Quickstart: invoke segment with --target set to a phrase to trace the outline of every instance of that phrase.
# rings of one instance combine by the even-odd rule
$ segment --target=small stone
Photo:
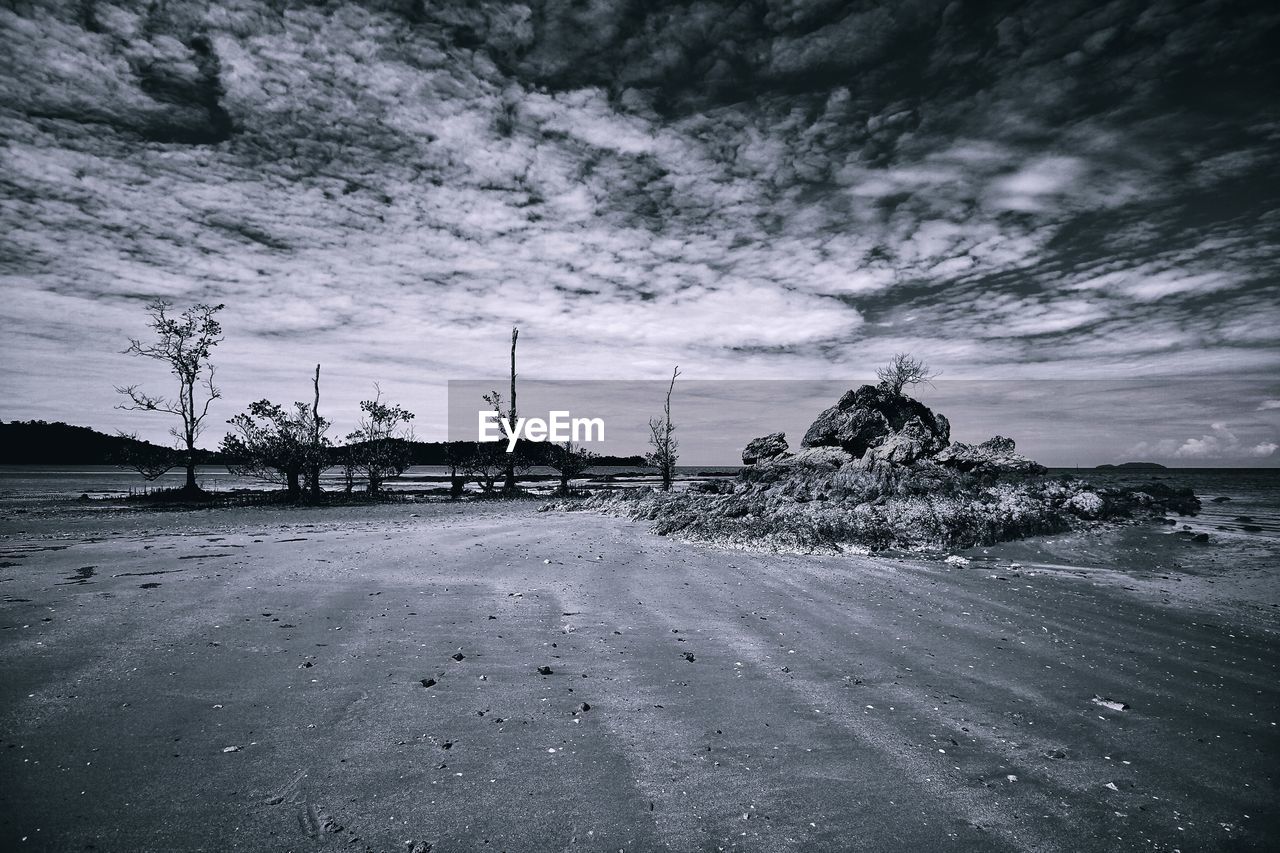
[[[451,656],[453,660],[457,661],[461,661],[465,659],[465,655],[460,651],[455,653]]]
[[[553,674],[553,669],[549,666],[543,665],[538,667],[537,671],[539,675],[544,675],[544,676]]]
[[[429,688],[435,686],[438,682],[433,678],[426,678],[421,680],[421,685],[425,688]]]

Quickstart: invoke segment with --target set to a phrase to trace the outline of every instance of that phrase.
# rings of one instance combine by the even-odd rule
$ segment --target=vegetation
[[[560,476],[559,494],[568,495],[570,491],[569,486],[569,481],[580,476],[596,464],[598,455],[570,441],[566,441],[562,446],[557,447],[558,452],[549,454],[548,465],[557,471]]]
[[[227,468],[233,473],[284,485],[290,499],[299,499],[305,490],[311,495],[319,494],[319,473],[326,467],[331,444],[324,435],[329,425],[315,409],[296,402],[291,410],[266,400],[261,400],[251,404],[248,412],[237,415],[228,422],[235,430],[223,438],[221,449],[227,458]]]
[[[344,457],[347,473],[347,492],[351,491],[355,475],[361,476],[366,482],[367,493],[372,496],[379,496],[386,478],[400,475],[409,467],[411,460],[408,443],[413,436],[409,423],[414,417],[413,413],[399,406],[382,402],[380,389],[375,385],[375,398],[359,403],[363,414],[356,430],[348,434]]]
[[[170,314],[172,302],[156,300],[148,304],[149,324],[156,338],[152,343],[132,338],[126,353],[165,363],[178,380],[178,394],[173,397],[147,394],[134,385],[115,388],[128,401],[120,405],[121,409],[167,413],[180,418],[180,427],[173,427],[170,432],[185,448],[186,492],[199,492],[194,473],[198,459],[196,445],[211,403],[222,395],[214,383],[214,368],[210,361],[211,350],[222,340],[222,329],[214,316],[225,306],[219,305],[196,304],[175,317]]]
[[[671,398],[676,378],[680,375],[678,365],[674,369],[665,400],[664,417],[651,419],[649,423],[650,431],[649,443],[652,449],[646,457],[647,464],[658,469],[661,480],[662,492],[670,491],[678,455],[678,441],[674,434],[676,429],[671,420]]]
[[[896,395],[901,395],[904,388],[918,384],[929,383],[940,374],[930,369],[926,363],[913,357],[908,353],[896,353],[888,365],[877,369],[877,375],[880,385]]]

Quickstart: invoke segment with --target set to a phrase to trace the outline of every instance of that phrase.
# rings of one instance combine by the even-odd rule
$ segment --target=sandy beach
[[[1132,850],[1273,849],[1280,839],[1276,810],[1277,613],[1271,604],[1214,603],[1199,609],[1159,592],[1074,574],[881,558],[748,554],[694,547],[654,536],[630,521],[538,511],[532,502],[503,506],[400,505],[301,511],[263,509],[11,518],[3,522],[0,836],[6,849],[59,850],[899,850]]]

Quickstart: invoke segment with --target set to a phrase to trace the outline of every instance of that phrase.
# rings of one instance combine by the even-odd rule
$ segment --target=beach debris
[[[591,709],[590,703],[583,702],[576,707],[574,712],[575,714],[584,713]]]
[[[544,676],[553,674],[553,671],[551,667],[546,665],[538,666],[537,672],[541,675],[545,675]]]
[[[307,661],[301,664],[300,664],[298,668],[303,669],[309,668],[313,667],[313,663],[311,661]]]
[[[969,565],[971,561],[969,559],[959,555],[951,555],[945,558],[944,562],[951,565],[964,566]]]
[[[459,662],[465,659],[465,655],[460,651],[454,653],[451,657],[454,661],[458,661]]]
[[[235,745],[223,747],[222,751],[224,754],[229,753],[239,752],[241,749],[241,747]]]
[[[1091,700],[1094,704],[1116,711],[1126,711],[1130,709],[1130,705],[1125,703],[1100,696],[1095,694]]]
[[[1119,789],[1114,782],[1109,782],[1104,786],[1107,788],[1114,791],[1119,791]]]
[[[427,842],[407,840],[405,843],[407,853],[432,853],[433,845]]]
[[[695,662],[695,656],[690,652],[683,652],[682,657],[688,662]]]
[[[433,678],[425,678],[420,681],[421,685],[425,688],[429,688],[435,686],[438,682]]]

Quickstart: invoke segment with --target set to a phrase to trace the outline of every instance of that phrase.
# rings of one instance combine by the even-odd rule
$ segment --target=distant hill
[[[63,422],[29,421],[0,422],[0,464],[87,464],[102,465],[117,464],[125,450],[136,445],[158,450],[158,446],[146,441],[141,442],[116,435],[109,435],[90,428],[62,423]],[[202,450],[198,451],[201,463],[206,464],[217,461],[217,454]]]
[[[1118,464],[1104,464],[1096,466],[1096,470],[1156,470],[1167,469],[1167,466],[1158,463],[1150,462],[1127,462]]]
[[[57,422],[33,421],[0,422],[0,464],[12,465],[33,464],[74,464],[107,465],[117,464],[132,443],[156,450],[161,448],[149,442],[138,442],[121,436],[106,434],[90,428]],[[448,442],[410,442],[412,463],[416,465],[447,465]],[[639,456],[620,457],[603,455],[596,464],[603,466],[643,466],[643,459]],[[221,464],[224,460],[218,452],[199,450],[199,464]],[[531,445],[532,449],[551,452],[551,445]]]

